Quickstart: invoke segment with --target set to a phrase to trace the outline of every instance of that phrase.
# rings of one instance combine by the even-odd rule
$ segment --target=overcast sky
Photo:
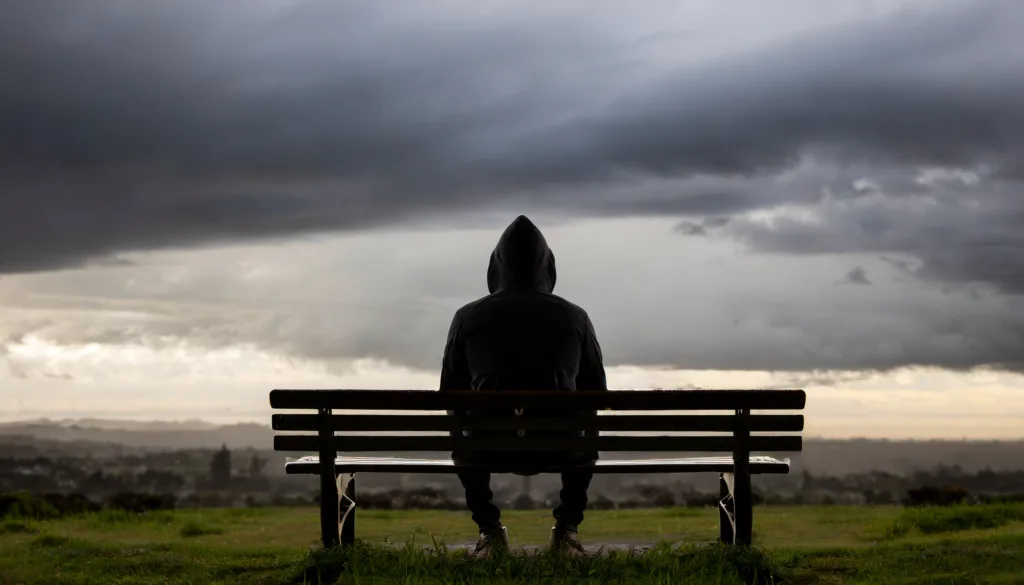
[[[408,2],[129,0],[34,0],[5,7],[0,30],[0,416],[265,419],[267,390],[276,386],[435,388],[445,333],[455,308],[485,293],[486,260],[505,223],[525,212],[542,228],[559,259],[559,293],[589,310],[616,387],[798,386],[810,389],[808,432],[823,435],[1017,437],[1024,414],[1024,53],[1024,5],[1017,0],[629,2]]]

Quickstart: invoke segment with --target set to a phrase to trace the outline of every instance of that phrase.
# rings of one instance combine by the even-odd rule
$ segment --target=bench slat
[[[745,409],[798,410],[805,408],[806,396],[804,390],[625,390],[555,392],[547,391],[459,391],[443,392],[428,390],[315,390],[298,389],[289,390],[276,389],[270,392],[271,408],[304,409],[391,410],[450,410],[496,408],[615,410],[727,410]]]
[[[563,466],[546,471],[542,468],[530,469],[496,465],[456,465],[449,459],[414,459],[408,458],[343,456],[336,459],[335,466],[339,473],[375,472],[382,473],[456,473],[462,471],[475,471],[495,473],[540,472],[560,473],[564,471],[586,471],[596,473],[660,473],[683,472],[687,473],[704,472],[728,473],[733,471],[732,457],[710,457],[668,458],[637,460],[599,460],[592,466]],[[791,465],[788,459],[781,460],[770,457],[755,456],[750,458],[750,469],[752,474],[787,474]],[[319,458],[313,456],[286,463],[286,473],[294,475],[314,475],[319,473]]]
[[[341,436],[335,435],[335,450],[347,452],[402,451],[436,451],[441,452],[457,450],[516,452],[528,451],[545,452],[586,451],[653,451],[730,452],[734,450],[735,438],[731,436],[616,436],[562,438],[524,437],[476,437],[469,439],[460,439],[447,436]],[[796,452],[802,450],[802,437],[785,435],[781,436],[751,436],[749,442],[749,451],[785,451]],[[318,452],[317,436],[301,435],[276,435],[274,439],[274,450],[279,451],[295,451]]]
[[[627,415],[599,416],[591,419],[569,418],[496,418],[492,417],[458,418],[445,415],[334,415],[331,420],[334,431],[442,431],[475,430],[570,430],[587,428],[602,431],[663,431],[730,432],[735,431],[736,419],[735,415]],[[804,415],[752,415],[750,419],[750,430],[756,432],[798,432],[804,429]],[[272,418],[272,429],[284,431],[317,431],[317,414],[274,414]]]

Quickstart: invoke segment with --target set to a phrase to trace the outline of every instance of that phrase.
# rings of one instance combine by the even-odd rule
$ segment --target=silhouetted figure
[[[457,310],[450,327],[444,357],[439,390],[607,390],[601,350],[589,317],[583,309],[552,293],[556,281],[555,258],[540,230],[526,216],[519,216],[506,228],[491,256],[487,276],[490,294]],[[481,534],[475,554],[485,555],[508,546],[508,537],[493,499],[488,473],[460,473],[467,503]],[[586,507],[592,473],[562,473],[561,503],[553,512],[555,522],[549,546],[570,552],[583,552],[576,535]],[[451,455],[456,462],[479,463],[502,461],[535,465],[593,463],[599,455],[595,452],[535,453],[455,453]],[[515,416],[596,416],[596,412],[569,412],[547,410],[541,413],[492,411],[464,415]],[[464,430],[465,436],[498,436],[516,431],[490,431],[474,434]],[[545,436],[582,436],[584,431],[547,432]]]

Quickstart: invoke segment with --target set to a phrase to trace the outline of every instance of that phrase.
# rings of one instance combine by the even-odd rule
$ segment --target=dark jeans
[[[561,477],[560,504],[552,511],[556,525],[575,532],[583,519],[588,500],[587,493],[593,474],[589,473],[562,473]],[[467,506],[472,514],[472,518],[482,533],[501,526],[500,509],[492,502],[493,494],[490,488],[490,473],[460,473],[458,476],[465,490]]]

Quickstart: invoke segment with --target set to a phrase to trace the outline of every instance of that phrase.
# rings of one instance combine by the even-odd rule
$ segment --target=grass
[[[476,561],[469,558],[465,550],[451,552],[440,546],[425,553],[411,546],[396,549],[363,545],[347,551],[330,551],[311,554],[306,566],[293,581],[305,583],[332,583],[340,576],[359,575],[364,583],[452,583],[459,584],[505,582],[638,583],[775,583],[779,581],[769,560],[760,550],[717,546],[692,547],[673,549],[666,544],[646,553],[624,550],[578,559],[563,559],[544,554],[530,554],[520,551],[499,559]]]
[[[1024,504],[933,509],[903,509],[896,507],[757,507],[755,514],[755,547],[746,550],[705,544],[717,538],[717,511],[680,508],[589,512],[580,532],[586,543],[621,544],[663,542],[660,546],[642,554],[621,549],[568,562],[520,552],[498,561],[475,561],[449,546],[473,541],[476,533],[467,513],[436,511],[359,511],[358,520],[359,545],[347,551],[318,549],[318,517],[316,509],[229,509],[158,512],[141,515],[109,511],[57,519],[6,518],[0,521],[0,585],[47,583],[85,584],[160,583],[478,583],[523,582],[554,583],[798,583],[1024,583]],[[510,511],[503,515],[515,545],[543,544],[550,527],[550,513],[542,511]],[[670,548],[674,542],[692,543]],[[387,541],[400,546],[380,546]]]
[[[960,506],[948,508],[913,508],[905,510],[887,529],[885,535],[889,537],[897,537],[916,531],[923,534],[951,533],[975,529],[990,529],[1002,527],[1012,522],[1024,522],[1024,507],[1011,505],[992,505],[990,506]]]

